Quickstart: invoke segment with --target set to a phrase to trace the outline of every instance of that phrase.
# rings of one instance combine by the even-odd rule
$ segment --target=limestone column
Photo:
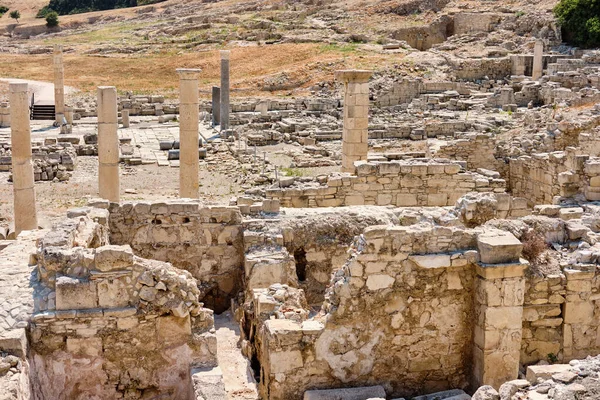
[[[123,128],[127,128],[130,126],[129,113],[129,109],[124,109],[121,111],[122,121],[122,126]]]
[[[15,230],[17,234],[24,230],[38,229],[34,184],[34,175],[32,161],[31,136],[29,113],[28,84],[24,83],[10,83],[9,87],[11,124],[12,168],[14,199],[14,216]]]
[[[177,69],[180,79],[180,133],[179,137],[180,145],[180,197],[198,199],[199,181],[199,107],[198,80],[201,69]]]
[[[99,184],[99,196],[112,202],[119,202],[120,198],[119,167],[119,143],[117,131],[118,126],[117,93],[115,86],[103,86],[98,88],[97,93],[98,134]]]
[[[537,80],[542,77],[543,65],[543,58],[544,44],[540,39],[535,42],[533,62],[532,77],[533,80]]]
[[[477,239],[477,244],[481,261],[476,265],[475,290],[475,318],[473,356],[473,388],[489,384],[497,390],[502,383],[518,378],[522,333],[523,307],[525,287],[524,271],[528,266],[527,261],[520,259],[522,244],[511,233],[481,233]]]
[[[63,59],[62,46],[58,45],[54,45],[54,50],[53,60],[54,66],[54,85],[55,107],[55,122],[60,126],[63,122],[65,104],[64,95],[64,72]]]
[[[0,103],[0,127],[10,127],[10,108],[8,103]]]
[[[354,161],[367,160],[368,146],[368,119],[369,97],[369,86],[368,81],[373,71],[361,70],[342,70],[335,73],[336,79],[344,83],[344,108],[343,125],[342,148],[342,172],[354,173]]]
[[[221,60],[221,75],[220,98],[220,121],[221,131],[229,129],[230,94],[230,50],[224,50],[220,52]]]
[[[212,90],[212,125],[213,127],[220,124],[220,88],[213,85]]]

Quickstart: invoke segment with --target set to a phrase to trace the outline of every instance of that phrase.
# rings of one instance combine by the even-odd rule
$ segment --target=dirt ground
[[[44,228],[50,227],[54,221],[64,217],[66,210],[75,207],[84,206],[90,198],[97,197],[98,185],[98,164],[97,157],[78,157],[77,165],[70,180],[66,182],[36,182],[35,186],[39,224]],[[179,174],[178,168],[162,167],[155,165],[144,165],[129,167],[121,165],[121,201],[147,201],[178,198]],[[216,166],[205,163],[200,168],[200,191],[201,199],[206,203],[227,204],[230,197],[239,191],[239,187],[231,177],[220,172]],[[13,213],[13,189],[12,184],[8,182],[9,173],[0,173],[0,221],[11,221]]]

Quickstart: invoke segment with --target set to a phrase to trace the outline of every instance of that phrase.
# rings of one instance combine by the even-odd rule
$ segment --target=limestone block
[[[409,256],[409,260],[415,263],[420,267],[429,269],[434,268],[447,268],[451,266],[451,256],[448,254],[431,254],[427,255],[415,255]]]
[[[487,264],[492,264],[511,263],[518,262],[523,248],[522,243],[512,234],[508,232],[502,232],[497,231],[493,232],[485,232],[478,235],[477,240],[477,244],[480,255],[481,262]]]
[[[394,277],[384,274],[376,274],[372,275],[369,275],[367,279],[366,286],[367,284],[368,289],[373,291],[388,288],[394,285],[395,279]]]
[[[415,206],[418,204],[417,199],[417,195],[415,194],[398,194],[396,197],[396,206],[401,207],[408,207]]]
[[[298,350],[280,351],[276,351],[271,350],[269,353],[270,372],[273,374],[283,373],[287,373],[295,369],[303,367],[304,363],[303,362],[302,353]]]
[[[130,296],[128,292],[128,286],[122,277],[121,279],[104,279],[98,282],[97,287],[99,306],[103,308],[116,308],[125,307],[130,304]]]
[[[445,400],[454,397],[458,396],[462,396],[466,394],[463,390],[459,389],[453,389],[451,390],[443,391],[415,397],[411,400]]]
[[[89,309],[98,307],[97,291],[96,286],[93,282],[81,280],[65,276],[61,276],[56,279],[56,306],[57,310],[79,309]]]
[[[106,245],[108,246],[103,246],[96,249],[94,261],[96,269],[103,272],[128,268],[133,264],[133,251],[129,245],[117,246],[119,245]]]
[[[554,364],[552,365],[532,365],[527,367],[526,378],[529,382],[533,384],[537,383],[537,379],[540,378],[544,380],[551,379],[552,375],[559,373],[565,372],[569,371],[572,367],[568,364]]]
[[[594,315],[594,307],[593,303],[589,302],[567,302],[564,306],[564,324],[575,324],[590,325],[593,323]]]
[[[220,367],[207,367],[205,368],[195,368],[190,372],[194,390],[194,400],[227,400],[227,392],[226,392],[222,374]]]
[[[313,390],[309,390],[304,393],[303,400],[336,400],[340,399],[347,400],[362,400],[367,399],[386,398],[386,394],[384,388],[381,386],[371,386],[369,387],[361,387],[347,388],[333,389]]]

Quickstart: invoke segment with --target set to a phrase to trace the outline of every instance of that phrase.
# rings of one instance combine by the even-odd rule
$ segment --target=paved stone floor
[[[160,150],[159,142],[164,141],[174,141],[179,140],[179,124],[172,122],[158,123],[157,117],[131,117],[131,124],[129,128],[118,128],[119,139],[130,139],[133,147],[133,158],[141,158],[143,164],[156,164],[160,166],[166,166],[179,167],[179,160],[168,161],[168,151]],[[31,121],[32,141],[42,141],[46,138],[55,138],[63,136],[77,136],[81,138],[81,144],[83,144],[83,138],[85,134],[97,132],[97,118],[84,118],[74,122],[72,134],[60,135],[59,128],[52,127],[52,121]],[[218,131],[214,130],[209,124],[201,122],[199,128],[201,138],[205,141],[218,135]],[[10,143],[10,128],[0,128],[0,146],[4,143]]]

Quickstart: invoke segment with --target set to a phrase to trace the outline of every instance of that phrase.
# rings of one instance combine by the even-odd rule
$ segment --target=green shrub
[[[47,27],[55,27],[59,25],[59,17],[57,12],[53,11],[47,13],[45,18]]]
[[[36,18],[44,18],[48,15],[47,14],[54,11],[47,5],[40,9],[36,15]]]
[[[554,12],[561,25],[566,41],[574,45],[585,47],[596,47],[600,46],[600,2],[596,0],[561,0],[558,5],[554,8]]]
[[[5,6],[0,6],[0,17],[4,14],[9,10],[9,8]]]
[[[18,19],[21,18],[21,15],[19,11],[17,10],[13,10],[15,11],[11,11],[9,15],[10,15],[10,18],[15,19],[18,24]]]

